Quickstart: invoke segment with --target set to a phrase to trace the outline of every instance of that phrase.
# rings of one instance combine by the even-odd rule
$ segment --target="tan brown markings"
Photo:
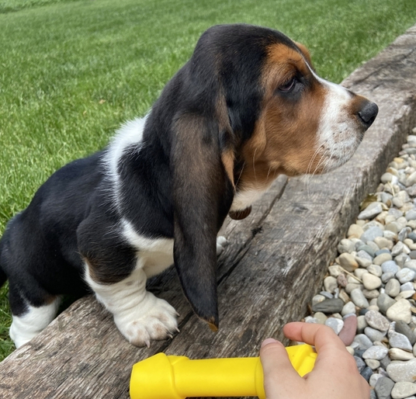
[[[235,158],[234,151],[230,149],[225,151],[221,154],[221,159],[228,177],[230,180],[233,186],[235,186],[234,183],[234,162]]]
[[[317,135],[324,103],[326,89],[314,78],[303,57],[299,52],[282,44],[274,44],[269,47],[268,59],[264,68],[262,76],[262,82],[264,89],[264,95],[260,117],[256,124],[253,135],[243,148],[243,156],[245,165],[241,178],[241,184],[243,188],[266,188],[281,173],[293,176],[316,170],[321,156],[314,156],[318,141]],[[299,73],[307,78],[310,83],[303,91],[299,100],[294,102],[275,93],[279,87],[287,82]]]

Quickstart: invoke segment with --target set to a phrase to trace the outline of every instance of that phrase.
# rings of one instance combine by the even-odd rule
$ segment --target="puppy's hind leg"
[[[60,297],[53,297],[46,303],[40,306],[33,306],[24,298],[16,287],[10,282],[9,294],[10,304],[12,312],[12,323],[9,332],[10,337],[14,342],[17,349],[28,342],[46,328],[55,317],[59,307],[60,301]]]

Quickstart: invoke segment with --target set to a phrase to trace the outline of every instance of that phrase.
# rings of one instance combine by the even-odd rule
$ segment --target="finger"
[[[330,369],[340,363],[342,363],[346,370],[352,370],[356,369],[356,364],[351,355],[347,352],[344,344],[338,337],[331,328],[327,326],[316,324],[295,322],[297,323],[288,323],[284,328],[285,335],[290,339],[307,343],[315,346],[318,356],[313,370],[324,369]]]
[[[284,333],[288,338],[292,340],[304,342],[315,346],[318,353],[320,353],[328,348],[331,350],[338,349],[345,350],[345,346],[342,342],[330,327],[324,325],[298,322],[288,323],[284,328]]]
[[[295,397],[293,390],[295,386],[297,391],[304,383],[304,381],[297,373],[290,361],[285,348],[282,343],[273,339],[268,339],[263,342],[260,352],[260,357],[263,369],[264,378],[264,382],[266,397],[279,397],[286,398]],[[287,391],[288,387],[292,387],[291,391]]]

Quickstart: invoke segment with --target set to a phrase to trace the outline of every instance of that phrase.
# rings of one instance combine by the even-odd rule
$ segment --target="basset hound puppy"
[[[146,117],[125,123],[107,148],[86,158],[73,161],[56,172],[39,188],[29,206],[10,221],[0,242],[0,285],[8,278],[10,302],[13,318],[10,335],[17,347],[23,345],[47,326],[55,316],[62,295],[94,292],[97,298],[112,314],[119,331],[134,345],[149,345],[151,340],[164,339],[177,330],[176,310],[169,304],[146,290],[146,280],[174,264],[186,296],[196,314],[214,329],[218,328],[217,291],[216,284],[217,234],[227,214],[240,219],[248,214],[252,203],[260,197],[279,174],[294,176],[307,173],[325,173],[345,163],[353,154],[378,112],[376,104],[318,76],[313,67],[307,49],[275,30],[248,25],[225,25],[211,27],[200,38],[191,58],[168,83]]]

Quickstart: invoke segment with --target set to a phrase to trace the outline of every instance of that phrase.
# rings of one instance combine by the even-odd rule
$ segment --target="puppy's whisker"
[[[255,181],[257,182],[257,179],[255,167],[255,157],[257,150],[257,148],[256,148],[253,155],[253,169]]]
[[[326,159],[326,153],[329,151],[327,150],[322,154],[321,158],[315,168],[312,174],[313,175],[315,175],[321,166],[325,163]]]
[[[271,170],[271,166],[269,166],[267,176],[266,177],[266,181],[268,178]]]
[[[313,175],[315,175],[321,166],[325,163],[326,159],[326,154],[329,150],[325,148],[323,148],[324,152],[321,152],[322,147],[320,147],[315,153],[313,157],[314,158],[316,158],[316,156],[320,155],[321,157],[319,161],[312,172],[308,174],[307,185],[307,193],[309,199],[310,197],[310,185]]]
[[[244,162],[239,175],[236,181],[235,186],[237,186],[240,180],[246,164],[246,162]]]
[[[317,157],[320,151],[320,148],[317,148],[315,151],[308,164],[307,171],[306,169],[306,174],[310,174],[309,173],[312,167],[314,161],[316,157],[316,155]]]
[[[306,173],[306,184],[307,194],[308,200],[310,197],[310,190],[309,192],[310,187],[310,183],[312,178],[312,174],[310,172],[312,168],[313,163],[315,159],[319,154],[321,149],[321,147],[320,147],[315,150],[315,151],[308,164],[308,165]]]

